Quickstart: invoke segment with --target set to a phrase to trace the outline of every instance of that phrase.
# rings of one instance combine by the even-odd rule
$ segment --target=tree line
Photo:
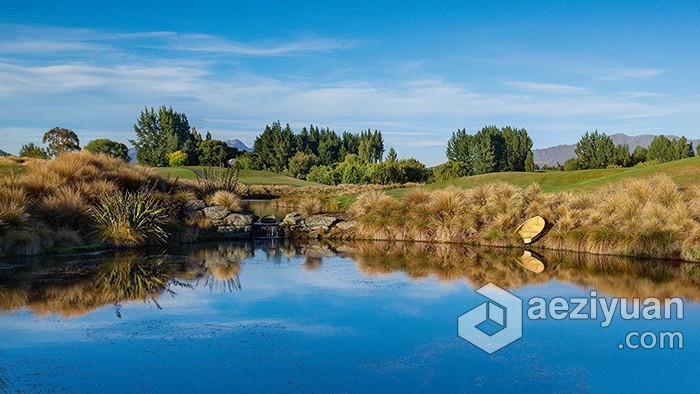
[[[621,144],[615,145],[612,138],[603,133],[596,132],[586,132],[577,143],[575,150],[576,157],[569,160],[564,164],[562,169],[566,171],[589,169],[597,169],[617,167],[628,167],[650,163],[660,163],[683,159],[696,156],[692,145],[685,136],[671,139],[663,135],[657,136],[652,140],[648,148],[639,146],[632,151],[627,144]],[[700,155],[700,146],[698,152]]]
[[[463,128],[453,133],[446,146],[447,163],[428,169],[415,158],[399,159],[396,150],[391,148],[384,158],[385,147],[381,131],[368,129],[355,133],[345,131],[341,135],[330,129],[311,125],[296,132],[287,124],[283,127],[279,121],[266,126],[262,133],[256,137],[251,152],[241,152],[220,140],[213,139],[209,131],[204,137],[189,123],[186,114],[176,112],[171,107],[161,106],[157,111],[153,108],[144,108],[133,127],[137,138],[129,141],[137,150],[138,163],[153,166],[172,166],[195,165],[215,166],[228,165],[235,159],[235,166],[242,169],[265,170],[315,182],[332,185],[344,183],[373,183],[384,184],[440,180],[493,172],[512,171],[536,171],[532,151],[533,142],[524,128],[486,126],[472,135]],[[577,143],[575,149],[576,156],[565,163],[552,168],[545,166],[541,169],[575,170],[633,166],[645,163],[661,163],[695,156],[693,145],[684,137],[670,139],[662,135],[654,138],[648,148],[638,146],[632,152],[628,145],[615,145],[611,137],[597,131],[586,132]],[[27,157],[50,158],[65,152],[81,150],[77,134],[69,129],[55,127],[45,133],[42,139],[43,147],[30,142],[22,146],[19,155]],[[81,148],[129,161],[127,145],[107,139],[95,139]]]
[[[385,160],[384,155],[385,147],[381,131],[368,129],[358,133],[346,132],[339,134],[329,128],[323,128],[312,125],[303,128],[298,132],[294,132],[289,124],[283,126],[279,121],[266,126],[264,130],[254,141],[252,152],[242,154],[235,163],[239,168],[265,170],[324,184],[334,185],[342,183],[377,183],[384,184],[423,181],[425,174],[425,166],[413,158],[407,159],[398,159],[396,151],[391,148]]]
[[[508,126],[501,128],[494,126],[486,126],[474,134],[468,134],[465,128],[459,129],[453,133],[447,144],[446,151],[448,162],[433,169],[436,181],[453,178],[494,172],[509,171],[534,171],[535,168],[531,150],[533,142],[524,128],[515,128]]]
[[[129,142],[138,150],[137,159],[139,163],[158,167],[171,166],[197,165],[216,166],[224,165],[231,159],[236,157],[240,152],[235,148],[228,146],[224,141],[213,139],[210,132],[207,132],[204,138],[195,128],[191,127],[185,114],[176,112],[171,107],[161,106],[157,112],[152,108],[145,108],[140,114],[133,128],[137,138]]]

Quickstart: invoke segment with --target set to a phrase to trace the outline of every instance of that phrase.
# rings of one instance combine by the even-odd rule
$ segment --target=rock
[[[469,227],[466,232],[469,237],[476,235],[478,232],[478,230],[473,227]]]
[[[537,240],[541,236],[545,229],[546,225],[545,219],[540,216],[535,216],[522,223],[515,231],[522,237],[525,244],[529,244]]]
[[[207,206],[203,200],[189,200],[184,203],[183,207],[183,211],[190,212],[194,211],[198,211],[203,209]]]
[[[244,213],[233,213],[225,217],[224,221],[227,226],[238,228],[243,228],[252,225],[256,217],[252,214]]]
[[[348,230],[354,228],[358,226],[358,222],[353,220],[349,221],[341,221],[336,224],[336,227],[341,230]]]
[[[277,223],[276,217],[273,215],[267,215],[263,217],[260,220],[261,223],[272,224]]]
[[[231,212],[227,208],[220,206],[210,206],[212,207],[207,207],[202,210],[206,218],[214,221],[218,221],[223,219],[227,217]]]
[[[299,225],[302,223],[303,219],[302,215],[300,213],[296,212],[292,212],[284,217],[283,222],[284,224],[294,226]]]
[[[327,231],[332,225],[338,221],[338,219],[334,217],[330,216],[318,215],[308,217],[304,221],[305,227],[309,229],[314,231],[319,230]]]

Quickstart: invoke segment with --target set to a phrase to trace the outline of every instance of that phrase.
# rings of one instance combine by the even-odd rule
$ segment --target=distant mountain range
[[[576,146],[575,144],[569,145],[561,145],[540,149],[533,149],[533,158],[536,165],[548,165],[552,166],[558,163],[563,164],[568,160],[576,156],[574,151]],[[648,147],[656,135],[646,135],[630,136],[620,133],[610,135],[615,145],[628,144],[632,152],[638,146]],[[689,140],[693,145],[694,149],[700,144],[700,140]],[[669,139],[678,138],[678,136],[670,135],[666,135]]]
[[[0,156],[7,156],[10,155],[6,152],[2,150],[0,150]]]
[[[236,148],[240,151],[247,151],[249,152],[253,150],[244,144],[244,143],[237,139],[229,140],[225,141],[228,146]],[[130,163],[137,163],[137,156],[138,150],[133,147],[128,149],[128,156],[131,158]]]
[[[224,142],[230,147],[236,148],[237,149],[241,152],[245,151],[249,152],[253,150],[244,144],[244,143],[237,139],[232,139],[234,140],[228,140]]]

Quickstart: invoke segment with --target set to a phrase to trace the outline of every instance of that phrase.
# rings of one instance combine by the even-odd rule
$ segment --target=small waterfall
[[[273,223],[253,223],[252,234],[253,238],[280,238],[279,226],[280,227],[278,222]]]

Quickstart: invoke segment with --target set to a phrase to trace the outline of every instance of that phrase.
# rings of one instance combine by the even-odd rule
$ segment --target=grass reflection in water
[[[700,301],[700,265],[673,261],[636,260],[627,258],[541,250],[533,254],[541,264],[524,258],[522,249],[495,248],[487,249],[458,245],[402,242],[306,243],[301,244],[284,241],[271,245],[255,245],[248,243],[228,243],[190,246],[163,254],[120,254],[111,256],[71,258],[45,258],[28,260],[22,264],[3,265],[0,277],[0,312],[28,309],[35,315],[59,314],[63,316],[82,315],[106,305],[115,305],[117,316],[121,316],[125,303],[134,301],[152,303],[160,309],[159,298],[165,294],[175,297],[177,288],[201,288],[219,292],[231,292],[245,290],[241,284],[242,267],[257,253],[266,255],[266,263],[277,264],[285,257],[298,262],[298,268],[309,274],[327,268],[324,264],[330,258],[350,258],[361,273],[367,276],[373,276],[403,273],[415,280],[431,277],[447,282],[464,281],[474,288],[490,282],[507,289],[546,283],[555,280],[598,290],[601,294],[620,297],[683,297],[691,301]]]

